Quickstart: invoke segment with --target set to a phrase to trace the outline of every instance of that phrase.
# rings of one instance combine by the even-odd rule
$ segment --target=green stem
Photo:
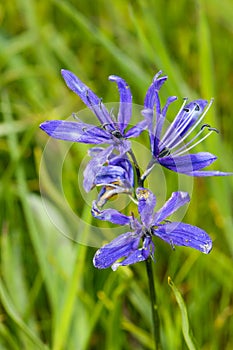
[[[160,344],[160,336],[159,319],[157,303],[156,298],[156,294],[155,290],[153,273],[152,268],[152,263],[151,259],[147,259],[146,262],[146,266],[149,285],[151,304],[152,316],[153,330],[154,340],[155,350],[159,350],[161,349]],[[140,169],[136,158],[131,148],[128,152],[131,157],[132,160],[134,165],[137,177],[137,182],[139,187],[143,187],[145,179],[154,166],[153,162],[150,163],[151,167],[148,171],[148,173],[146,173],[141,177]]]
[[[152,319],[153,327],[155,350],[157,350],[161,349],[160,340],[160,328],[158,310],[157,302],[156,297],[156,293],[155,289],[153,273],[152,268],[152,259],[148,259],[144,262],[146,262],[146,267],[149,285],[151,303]]]
[[[138,183],[138,187],[142,187],[143,185],[143,181],[141,181],[141,175],[139,166],[135,156],[132,150],[130,149],[128,152],[130,155],[134,165],[137,177]]]

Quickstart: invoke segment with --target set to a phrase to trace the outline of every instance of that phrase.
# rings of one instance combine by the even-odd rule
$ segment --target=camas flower
[[[205,253],[209,253],[212,247],[212,243],[211,239],[206,232],[195,226],[178,222],[169,222],[165,220],[179,208],[185,204],[190,200],[188,193],[184,192],[174,192],[170,198],[159,211],[155,212],[156,198],[152,192],[145,188],[137,188],[136,193],[138,204],[138,211],[141,219],[139,220],[133,216],[135,215],[127,216],[114,209],[108,209],[101,211],[97,207],[96,202],[93,203],[92,214],[95,218],[102,220],[109,221],[115,224],[124,225],[129,225],[131,229],[130,231],[120,235],[112,241],[101,248],[96,253],[93,260],[94,266],[100,269],[111,267],[114,271],[120,266],[130,265],[147,259],[151,256],[153,259],[154,251],[154,244],[151,237],[156,236],[169,243],[172,247],[176,246],[185,246],[193,248]]]
[[[201,152],[193,154],[188,154],[188,151],[208,137],[213,132],[218,131],[207,124],[202,125],[193,138],[185,144],[186,139],[193,131],[197,129],[212,104],[212,99],[209,105],[206,100],[201,99],[193,101],[187,104],[187,99],[185,99],[183,104],[173,121],[162,137],[162,131],[164,124],[168,107],[177,97],[173,96],[168,98],[164,107],[162,109],[159,97],[159,91],[164,82],[166,81],[167,77],[160,77],[161,71],[155,77],[147,92],[144,103],[145,108],[142,113],[147,121],[150,138],[151,149],[153,158],[144,175],[145,178],[156,163],[176,172],[194,176],[208,176],[231,175],[233,174],[217,171],[213,171],[199,170],[208,166],[218,158],[214,155],[207,152]],[[209,132],[205,136],[201,137],[206,128]]]
[[[131,147],[130,143],[127,139],[139,136],[146,127],[147,123],[144,119],[134,126],[126,130],[130,121],[132,113],[132,97],[130,89],[127,83],[120,77],[112,75],[108,79],[117,83],[120,96],[120,102],[117,120],[114,115],[108,111],[100,98],[95,95],[93,91],[86,86],[82,81],[71,72],[67,70],[62,70],[61,73],[68,87],[78,95],[86,105],[97,117],[101,125],[97,126],[85,123],[80,120],[76,117],[76,121],[72,122],[68,121],[56,120],[47,121],[41,124],[40,128],[53,138],[64,140],[89,144],[109,144],[111,149],[117,149],[122,154],[126,153]]]
[[[107,201],[115,195],[121,194],[123,193],[131,195],[133,193],[134,179],[134,175],[133,168],[127,156],[125,154],[124,157],[110,155],[107,165],[93,168],[88,165],[84,172],[84,188],[88,190],[92,182],[92,186],[102,187],[98,195],[97,203],[98,207],[102,207]],[[94,159],[98,159],[98,155],[97,157]]]

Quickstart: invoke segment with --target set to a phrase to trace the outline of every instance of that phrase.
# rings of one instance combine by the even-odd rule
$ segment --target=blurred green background
[[[145,93],[155,73],[161,69],[170,77],[162,91],[163,102],[170,95],[207,98],[215,97],[215,101],[205,120],[220,130],[220,136],[213,135],[198,148],[215,154],[220,158],[212,168],[224,171],[233,171],[232,151],[233,147],[232,108],[233,62],[233,5],[231,0],[175,1],[150,0],[116,1],[11,0],[0,4],[0,58],[1,78],[0,89],[1,121],[0,125],[1,179],[0,189],[1,211],[0,261],[1,265],[0,296],[0,350],[26,349],[81,350],[87,349],[126,350],[153,349],[149,296],[144,263],[114,271],[109,270],[99,271],[92,267],[92,258],[96,249],[75,243],[63,235],[50,220],[42,204],[38,179],[41,159],[48,137],[37,126],[46,119],[65,119],[73,112],[85,108],[79,98],[66,87],[60,73],[61,67],[71,70],[107,102],[119,100],[115,85],[108,81],[108,75],[115,74],[123,77],[131,87],[135,103],[142,105]],[[156,241],[155,277],[161,324],[161,338],[163,350],[188,349],[182,332],[182,317],[173,292],[167,282],[170,275],[185,300],[189,319],[189,326],[197,348],[206,350],[233,349],[233,343],[233,236],[232,201],[233,179],[229,178],[217,178],[195,179],[191,203],[184,221],[204,228],[213,238],[213,251],[207,256],[186,248],[177,248],[174,252],[169,245]],[[82,204],[77,183],[77,173],[83,150],[82,145],[76,145],[66,158],[63,180],[66,195],[74,211],[86,220],[90,220],[89,207]],[[57,189],[48,168],[44,176],[43,191],[67,234],[74,223],[69,222],[63,198]],[[168,193],[174,191],[175,174],[167,172]],[[54,149],[54,163],[60,150]]]

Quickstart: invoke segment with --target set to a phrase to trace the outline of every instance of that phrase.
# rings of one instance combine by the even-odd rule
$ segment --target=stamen
[[[188,150],[187,146],[191,144],[196,139],[197,139],[204,130],[206,127],[211,132],[207,134],[209,135],[207,136],[207,135],[203,138],[197,143],[196,143],[191,147],[193,147],[202,141],[212,133],[213,131],[217,133],[219,133],[219,130],[213,127],[212,127],[208,124],[203,124],[201,127],[200,131],[187,143],[177,150],[172,153],[172,155],[182,154],[179,152],[182,151],[184,148],[186,152]],[[189,149],[191,149],[190,147]],[[182,153],[184,153],[183,151]]]
[[[186,134],[179,143],[180,143],[186,139],[197,126],[197,125],[201,124],[200,123],[203,119],[210,108],[214,100],[213,98],[212,98],[201,116],[192,127]]]
[[[186,138],[186,136],[182,137],[180,136],[182,132],[183,132],[190,122],[191,118],[192,120],[193,112],[195,111],[196,107],[195,105],[194,108],[191,110],[188,109],[189,113],[188,117],[184,122],[179,125],[177,129],[173,130],[173,132],[171,135],[171,137],[174,135],[174,138],[170,140],[171,141],[167,143],[166,146],[170,148],[170,149],[175,147],[182,142],[183,142],[184,138]],[[164,140],[162,140],[163,142],[164,144]]]
[[[201,127],[201,129],[205,129],[203,128],[207,127],[209,131],[214,131],[219,134],[219,130],[216,128],[212,127],[208,124],[203,124]]]
[[[184,100],[184,101],[180,108],[180,109],[177,114],[178,116],[184,108],[184,105],[185,107],[187,100],[188,102],[188,98],[186,97],[182,99]],[[163,137],[163,143],[166,142],[166,138],[167,138],[170,131],[170,129],[169,127]]]
[[[203,141],[208,137],[214,132],[217,132],[218,134],[218,130],[214,128],[208,127],[209,132],[203,137],[198,141],[192,145],[190,147],[186,148],[187,145],[193,142],[197,137],[198,136],[203,132],[204,128],[200,130],[198,134],[188,143],[184,146],[180,148],[180,149],[173,153],[172,152],[173,157],[174,155],[179,156],[184,153],[185,153]],[[182,151],[180,150],[185,149]]]
[[[170,144],[165,145],[170,148],[170,150],[175,148],[185,140],[203,119],[210,108],[212,104],[214,99],[212,98],[206,109],[202,115],[190,129],[183,137],[180,137],[181,132],[185,129],[188,124],[190,119],[191,118],[188,118],[186,124],[185,122],[181,131],[180,131],[178,127],[178,130],[175,130],[175,135],[178,135],[174,138],[176,139],[171,140]],[[190,113],[190,117],[191,117],[194,110]],[[180,139],[178,142],[177,139],[180,138]],[[174,144],[172,147],[171,144],[172,143]],[[196,104],[195,108],[195,110],[197,106]],[[175,141],[175,144],[174,143]]]
[[[108,120],[109,122],[108,124],[110,127],[112,129],[114,125],[114,122],[116,122],[115,118],[112,113],[113,107],[110,112],[109,114],[107,110],[103,108],[104,105],[102,101],[102,98],[100,98],[99,103],[99,108],[103,114],[105,118],[105,120]]]
[[[189,142],[185,144],[177,150],[173,152],[172,151],[172,155],[176,155],[176,154],[184,149],[187,150],[187,146],[194,142],[194,140],[198,138],[203,131],[204,129],[201,128],[201,129]],[[172,147],[175,148],[177,147]]]
[[[201,130],[205,128],[205,127],[209,127],[207,128],[212,127],[208,124],[204,124],[201,126]]]
[[[114,183],[108,184],[110,183],[100,183],[102,184],[97,184],[94,186],[98,187],[102,186],[114,188],[118,188],[120,186],[116,185],[112,184]]]
[[[93,103],[90,98],[89,95],[89,90],[86,90],[86,96],[87,100],[90,105],[90,107],[96,115],[99,120],[102,123],[100,124],[104,124],[107,119],[109,122],[109,126],[111,126],[111,122],[112,122],[111,118],[107,111],[103,108],[102,98],[99,98],[98,103],[98,105]]]
[[[113,112],[114,111],[114,107],[112,107],[109,114],[110,114],[110,116],[114,124],[117,123],[116,117],[115,116]]]
[[[139,203],[133,196],[129,194],[129,198],[138,206]],[[134,219],[134,215],[132,211],[131,213],[133,214],[131,214],[133,217]]]
[[[156,163],[156,159],[154,158],[152,158],[152,159],[148,165],[148,166],[146,170],[142,175],[140,179],[143,183],[144,182],[146,178],[150,173],[154,167]]]

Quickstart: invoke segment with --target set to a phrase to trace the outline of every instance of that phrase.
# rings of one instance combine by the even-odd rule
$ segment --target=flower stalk
[[[153,271],[152,264],[152,260],[148,258],[145,262],[146,264],[146,268],[148,280],[150,295],[151,308],[152,316],[152,321],[154,340],[155,350],[159,350],[161,349],[160,336],[160,323],[158,310],[157,299],[154,281]]]

